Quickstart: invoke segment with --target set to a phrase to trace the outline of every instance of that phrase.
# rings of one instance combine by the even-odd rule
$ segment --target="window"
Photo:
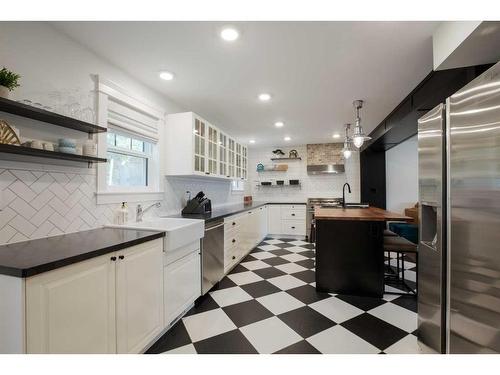
[[[106,174],[106,180],[107,186],[112,187],[131,188],[146,187],[150,184],[148,172],[152,166],[153,149],[155,145],[138,137],[113,129],[109,129],[106,136],[107,140],[107,158],[108,160]]]

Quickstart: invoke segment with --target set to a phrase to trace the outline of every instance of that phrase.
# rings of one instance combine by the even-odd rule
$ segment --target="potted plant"
[[[0,97],[8,98],[10,92],[15,88],[21,86],[18,82],[21,76],[20,75],[9,70],[4,67],[0,70]]]

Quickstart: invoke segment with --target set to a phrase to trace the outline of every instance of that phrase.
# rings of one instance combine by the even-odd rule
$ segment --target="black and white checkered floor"
[[[267,238],[220,282],[219,287],[208,294],[200,304],[192,309],[149,349],[147,353],[284,353],[417,353],[416,330],[417,326],[416,297],[385,294],[382,299],[320,293],[316,293],[314,266],[315,253],[313,244],[295,239],[277,239]],[[414,263],[405,262],[405,276],[414,280]],[[400,291],[391,286],[385,290]],[[389,259],[392,264],[396,259]]]

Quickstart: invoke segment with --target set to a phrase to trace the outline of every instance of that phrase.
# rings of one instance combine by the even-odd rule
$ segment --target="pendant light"
[[[342,150],[342,153],[344,157],[344,159],[349,159],[352,154],[352,151],[351,140],[349,136],[349,132],[351,124],[346,124],[345,127],[345,133],[344,146]]]
[[[362,128],[361,123],[359,112],[363,105],[363,101],[361,100],[355,100],[353,103],[354,106],[356,111],[356,115],[354,132],[352,140],[353,143],[356,148],[361,148],[364,142],[364,141],[369,140],[372,138],[370,137],[365,135]]]

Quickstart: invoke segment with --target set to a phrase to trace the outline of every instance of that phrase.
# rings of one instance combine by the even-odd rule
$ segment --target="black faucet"
[[[349,184],[350,183],[345,183],[343,186],[343,198],[342,202],[343,208],[346,208],[345,191],[345,187],[347,186],[349,194],[350,192],[351,194],[351,188]]]

